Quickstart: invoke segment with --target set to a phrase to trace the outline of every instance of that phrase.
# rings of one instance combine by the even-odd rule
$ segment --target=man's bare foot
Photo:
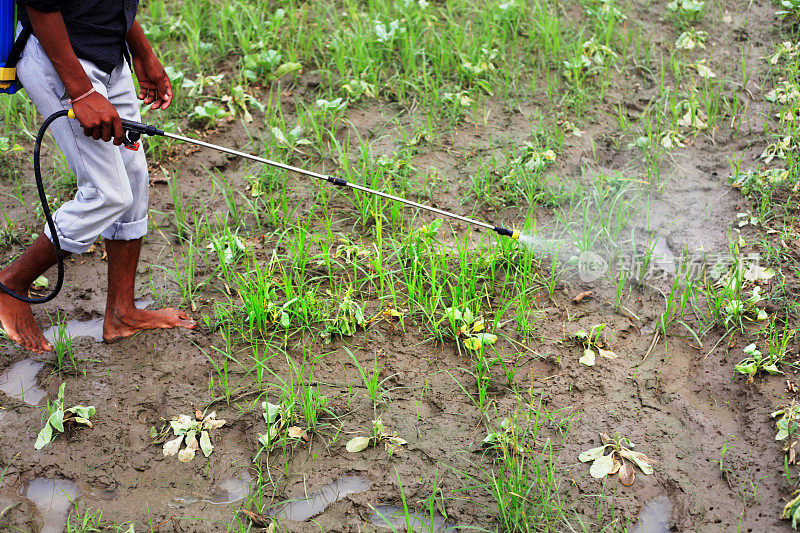
[[[134,308],[126,311],[107,311],[105,318],[103,330],[103,339],[107,344],[123,338],[129,337],[141,331],[151,329],[169,329],[179,327],[194,329],[198,324],[184,312],[171,308],[152,310]]]
[[[36,323],[30,305],[15,299],[4,293],[0,292],[0,323],[7,336],[22,347],[37,353],[54,350],[52,344],[46,340]],[[9,287],[16,292],[24,294],[26,290],[15,290],[19,288]]]

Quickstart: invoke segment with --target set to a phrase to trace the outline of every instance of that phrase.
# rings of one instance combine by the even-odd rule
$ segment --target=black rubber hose
[[[56,260],[58,271],[58,278],[55,286],[49,294],[41,298],[31,298],[17,293],[0,283],[0,290],[16,299],[29,304],[40,304],[48,302],[56,297],[62,288],[64,277],[64,269],[63,256],[56,228],[52,218],[41,174],[40,163],[40,152],[41,144],[48,128],[56,119],[67,116],[70,111],[62,110],[54,113],[45,119],[39,130],[34,146],[33,157],[33,166],[37,188],[46,221],[51,234],[51,240],[56,253]]]

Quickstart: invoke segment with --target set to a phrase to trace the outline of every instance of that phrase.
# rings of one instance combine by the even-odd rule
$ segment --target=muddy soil
[[[747,336],[716,346],[722,332],[711,329],[699,349],[691,337],[655,339],[651,323],[663,309],[662,291],[668,290],[669,275],[627,289],[627,313],[613,312],[614,289],[606,282],[586,283],[573,271],[551,301],[544,297],[534,300],[536,338],[498,341],[497,351],[517,357],[517,383],[563,418],[576,413],[558,457],[560,488],[592,531],[598,494],[605,495],[604,520],[614,506],[622,524],[643,520],[633,531],[787,531],[790,525],[777,519],[789,486],[782,474],[782,452],[768,415],[784,397],[785,377],[758,378],[754,384],[732,374]],[[267,430],[248,390],[235,391],[230,405],[209,395],[210,351],[222,341],[203,324],[195,331],[152,331],[109,346],[97,341],[104,305],[105,264],[100,243],[95,252],[68,259],[67,286],[55,302],[34,309],[39,324],[46,325],[57,312],[72,323],[82,373],[65,376],[68,404],[93,404],[98,411],[95,427],[67,434],[39,452],[33,449],[46,397],[54,398],[62,378],[52,375],[53,355],[30,355],[3,340],[0,353],[0,467],[5,468],[0,487],[0,509],[13,505],[0,519],[0,525],[28,531],[60,531],[68,509],[63,492],[81,508],[101,509],[105,520],[136,523],[136,530],[227,531],[255,478],[252,459],[259,449],[255,434]],[[444,493],[447,519],[427,520],[428,528],[443,530],[454,525],[493,528],[492,501],[486,493],[462,493],[492,460],[474,452],[487,432],[480,415],[453,379],[470,384],[469,359],[452,344],[438,344],[412,323],[404,330],[380,321],[352,338],[326,345],[309,335],[305,347],[319,358],[316,373],[322,394],[349,407],[341,417],[342,433],[334,442],[332,428],[303,447],[271,454],[268,463],[275,486],[262,496],[285,531],[380,531],[373,507],[401,505],[400,487],[415,508],[436,483]],[[668,186],[650,198],[650,209],[635,222],[658,238],[666,263],[686,250],[726,253],[736,214],[743,209],[741,196],[728,186],[729,158],[742,153],[744,162],[754,162],[764,146],[756,97],[751,103],[752,133],[723,126],[710,134],[700,134],[661,165]],[[416,168],[436,167],[447,182],[431,202],[440,207],[513,225],[525,214],[511,205],[493,213],[467,199],[467,156],[524,140],[543,109],[543,99],[517,102],[488,101],[492,119],[485,125],[463,124],[414,157]],[[592,179],[615,172],[635,178],[643,171],[629,151],[615,146],[613,109],[622,104],[633,118],[655,94],[655,80],[633,70],[616,79],[598,112],[583,125],[584,137],[568,139],[552,179]],[[741,48],[750,69],[759,72],[774,43],[772,3],[729,2],[718,10],[732,15],[729,23],[707,18],[710,60],[722,70],[736,70]],[[176,303],[172,284],[159,269],[185,246],[171,238],[172,201],[167,186],[156,179],[151,189],[152,228],[144,246],[136,295],[159,304]],[[211,406],[228,422],[215,438],[213,455],[184,464],[162,455],[149,430],[175,415]],[[374,411],[345,347],[364,364],[380,349],[385,375],[390,377],[386,401],[379,408],[384,423],[409,442],[404,450],[390,457],[379,447],[353,456],[344,452],[344,442],[370,425]],[[592,479],[577,457],[582,450],[599,445],[598,431],[622,432],[655,462],[654,476],[638,475],[632,487]],[[245,188],[243,163],[214,152],[178,149],[165,170],[180,169],[184,197],[223,210],[225,205],[208,184],[208,168],[219,168],[240,191]],[[578,364],[579,349],[563,341],[566,334],[604,322],[618,360],[600,360],[592,369]],[[376,131],[396,133],[394,106],[368,101],[348,111],[348,119],[366,139]],[[252,151],[245,129],[233,122],[204,135],[209,141]],[[656,8],[634,3],[632,16],[651,23],[655,41],[674,41],[674,28],[657,17]],[[491,411],[502,415],[513,409],[516,400],[495,374]],[[291,199],[305,212],[316,188],[290,176]],[[343,212],[338,231],[352,230],[351,208],[336,191],[333,202]],[[213,291],[202,292],[194,316],[212,312]],[[275,356],[269,365],[278,376],[289,373],[287,361]],[[571,297],[584,290],[594,290],[595,298],[576,305]],[[296,340],[287,347],[289,357],[300,361],[303,349]],[[375,156],[396,150],[394,142],[381,140]],[[287,93],[281,98],[288,117],[295,97]],[[541,210],[540,225],[551,223],[553,213]],[[247,382],[234,365],[232,382]],[[378,312],[378,302],[366,300],[369,313]],[[6,247],[2,252],[7,259],[21,247]],[[558,440],[558,429],[548,425],[544,431]],[[302,77],[295,92],[302,93],[307,79]],[[301,506],[281,502],[308,498]],[[738,46],[743,31],[751,41]]]

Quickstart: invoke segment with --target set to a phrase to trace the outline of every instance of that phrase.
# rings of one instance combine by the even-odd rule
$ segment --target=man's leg
[[[56,253],[51,241],[44,235],[40,235],[22,255],[5,269],[0,272],[0,282],[19,294],[26,295],[33,281],[41,275],[56,262]],[[0,324],[9,337],[23,347],[35,352],[52,351],[53,347],[45,338],[35,322],[30,305],[20,301],[0,291]],[[70,253],[63,252],[65,257]]]
[[[110,342],[133,335],[140,331],[150,329],[166,329],[178,327],[193,329],[198,325],[184,312],[170,308],[155,310],[137,309],[134,300],[134,288],[135,280],[142,239],[128,241],[110,240],[105,241],[108,258],[108,276],[109,282],[103,336],[105,342]]]
[[[149,184],[149,175],[143,146],[134,151],[119,146],[119,152],[124,165],[132,192],[133,202],[125,213],[102,233],[105,240],[108,257],[108,269],[109,285],[103,337],[108,342],[130,336],[142,330],[181,327],[193,329],[197,324],[183,312],[170,308],[159,310],[138,310],[134,304],[134,294],[135,278],[143,235],[147,233]],[[108,88],[109,99],[123,119],[142,121],[130,69],[125,65],[121,65],[112,73]]]

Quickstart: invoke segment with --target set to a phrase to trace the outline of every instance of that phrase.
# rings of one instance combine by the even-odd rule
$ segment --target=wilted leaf
[[[623,464],[615,457],[613,459],[613,467],[610,473],[608,474],[613,476],[614,474],[618,473]],[[612,454],[611,453],[612,457],[614,456],[613,452]]]
[[[88,406],[76,405],[66,410],[66,412],[73,413],[77,417],[85,418],[87,419],[95,416],[96,412],[96,408],[93,406]]]
[[[598,447],[587,450],[583,452],[579,455],[579,460],[582,462],[586,462],[593,461],[603,455],[604,452],[608,445],[605,445]]]
[[[201,449],[205,457],[209,457],[213,450],[213,447],[211,443],[210,438],[208,431],[201,431],[199,442],[200,449]]]
[[[204,419],[202,411],[198,409],[195,409],[194,415],[196,420],[202,420]],[[215,412],[213,412],[212,413],[215,417]],[[212,245],[213,247],[213,242]]]
[[[602,357],[609,359],[615,359],[619,356],[612,351],[601,348],[598,348],[598,354]]]
[[[619,470],[619,476],[621,483],[625,486],[630,486],[634,483],[635,477],[635,472],[632,466],[625,462]]]
[[[629,459],[635,463],[641,469],[644,474],[649,475],[653,473],[653,468],[650,464],[650,459],[644,454],[640,452],[633,451],[623,447],[620,450],[620,454],[624,457]]]
[[[179,449],[184,438],[184,436],[182,435],[164,443],[162,452],[164,456],[172,456],[178,453]]]
[[[593,297],[594,293],[590,290],[589,290],[578,293],[574,298],[573,296],[573,303],[577,304],[589,299]]]
[[[591,348],[586,348],[583,355],[579,360],[579,363],[583,364],[587,366],[591,367],[595,365],[595,353]]]
[[[475,351],[479,351],[482,345],[481,340],[477,337],[467,337],[463,342],[464,346],[468,349]]]
[[[353,453],[360,452],[368,447],[370,442],[370,438],[366,437],[355,437],[346,443],[346,451]]]
[[[398,436],[389,436],[388,441],[395,445],[402,446],[406,445],[407,441]]]
[[[211,419],[204,423],[205,428],[210,429],[217,429],[225,425],[226,421],[227,420],[221,419]]]
[[[274,524],[270,518],[264,515],[256,513],[250,510],[242,509],[241,511],[244,515],[248,517],[253,526],[259,528],[268,528],[268,533],[274,530]]]
[[[306,430],[303,429],[297,426],[293,426],[288,428],[287,433],[290,438],[303,439],[307,438],[306,434]]]
[[[590,468],[590,474],[593,478],[600,479],[604,477],[610,473],[614,466],[613,453],[611,454],[601,456],[595,460]]]
[[[92,422],[88,419],[83,417],[78,416],[71,419],[75,424],[83,425],[91,428],[93,426]]]
[[[178,457],[179,461],[184,463],[189,462],[194,458],[195,454],[195,450],[187,447],[182,450],[178,451]]]

